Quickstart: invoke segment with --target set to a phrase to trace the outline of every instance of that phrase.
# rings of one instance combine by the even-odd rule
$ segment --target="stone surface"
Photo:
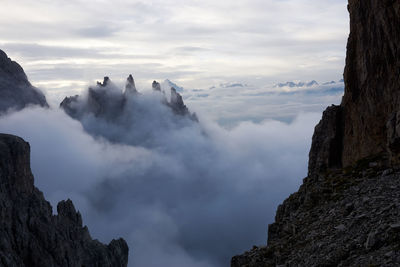
[[[44,198],[42,193],[34,185],[34,180],[30,168],[30,145],[18,137],[4,134],[0,134],[0,258],[0,266],[126,266],[128,259],[128,248],[124,239],[112,240],[108,246],[92,239],[86,226],[82,226],[81,214],[75,210],[74,206],[70,200],[60,202],[57,206],[57,215],[52,215],[52,207]]]
[[[400,2],[391,0],[349,0],[348,8],[350,13],[350,35],[348,40],[346,64],[344,75],[345,85],[345,92],[341,106],[344,111],[344,129],[342,158],[343,166],[348,166],[363,158],[380,154],[387,154],[391,163],[399,163],[399,153],[397,145],[391,147],[391,143],[387,138],[390,131],[395,132],[388,138],[394,140],[399,137],[398,131],[389,128],[397,125],[388,124],[396,115],[400,108]]]
[[[399,225],[400,207],[400,37],[400,2],[391,0],[349,0],[348,8],[350,15],[350,35],[348,40],[346,64],[344,75],[345,92],[341,105],[328,107],[315,130],[309,157],[309,172],[299,190],[288,198],[278,208],[274,224],[269,225],[267,247],[255,247],[250,251],[232,258],[231,267],[268,266],[400,266],[400,229]]]
[[[330,169],[342,167],[341,157],[342,151],[342,143],[343,129],[342,125],[343,117],[342,107],[333,105],[324,111],[322,119],[315,128],[314,134],[312,140],[312,144],[309,155],[309,175]]]
[[[40,90],[32,86],[28,80],[27,77],[22,68],[19,64],[11,60],[6,54],[6,53],[0,50],[0,96],[1,94],[0,103],[0,114],[5,112],[10,109],[19,110],[24,108],[29,105],[38,105],[44,107],[48,107],[45,96],[43,94]]]
[[[350,33],[347,46],[346,66],[344,71],[345,93],[340,107],[335,108],[343,115],[339,126],[336,121],[327,122],[327,118],[323,118],[324,126],[331,130],[339,129],[343,132],[336,139],[341,139],[342,145],[328,147],[324,146],[321,151],[311,149],[310,160],[310,166],[317,165],[325,159],[317,158],[327,153],[331,155],[337,155],[334,161],[339,162],[341,166],[346,167],[353,165],[358,161],[368,157],[380,157],[383,165],[400,164],[400,51],[399,47],[400,39],[400,2],[389,0],[369,0],[365,1],[355,0],[349,0],[348,8],[350,13]],[[316,130],[314,136],[318,140],[322,140],[330,133]],[[341,153],[336,153],[339,148]]]

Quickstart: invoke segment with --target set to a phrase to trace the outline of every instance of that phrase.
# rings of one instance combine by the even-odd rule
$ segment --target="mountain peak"
[[[38,105],[44,107],[48,107],[46,99],[43,93],[38,89],[32,86],[27,77],[22,67],[16,62],[11,60],[4,51],[0,50],[0,96],[1,94],[0,103],[0,113],[5,112],[10,109],[19,110],[24,108],[29,105]]]
[[[125,87],[125,93],[138,93],[137,89],[136,88],[134,80],[132,75],[130,74],[127,79]]]

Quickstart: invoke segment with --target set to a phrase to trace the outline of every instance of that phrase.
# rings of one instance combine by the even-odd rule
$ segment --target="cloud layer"
[[[227,266],[231,256],[250,248],[255,244],[266,244],[267,223],[272,222],[276,207],[288,194],[296,190],[306,172],[307,157],[313,128],[319,118],[320,114],[301,114],[290,124],[274,121],[265,121],[259,124],[245,122],[228,131],[202,117],[200,124],[192,122],[181,128],[162,131],[158,122],[147,118],[150,126],[158,133],[160,142],[155,146],[147,146],[111,143],[102,138],[95,138],[85,132],[81,124],[67,116],[62,110],[31,108],[0,118],[0,131],[19,135],[30,142],[32,150],[32,167],[37,185],[53,204],[62,199],[71,198],[83,215],[84,223],[88,225],[94,237],[106,242],[118,236],[124,237],[130,245],[130,266]],[[114,124],[102,129],[119,131]],[[140,126],[131,128],[132,133],[141,130]]]

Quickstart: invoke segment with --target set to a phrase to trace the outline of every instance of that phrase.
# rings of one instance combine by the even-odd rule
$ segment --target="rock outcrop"
[[[397,127],[400,108],[400,2],[390,0],[369,0],[365,1],[355,0],[349,0],[350,26],[350,35],[348,40],[347,49],[346,65],[344,74],[345,92],[341,105],[335,108],[342,118],[332,117],[330,113],[325,113],[321,123],[331,129],[338,129],[342,133],[338,132],[336,137],[327,137],[341,139],[342,143],[339,148],[342,152],[333,151],[327,152],[336,155],[334,167],[347,167],[353,165],[358,161],[368,157],[381,157],[380,164],[387,166],[400,163],[400,150],[397,143],[400,139],[400,131]],[[312,149],[310,153],[310,166],[318,166],[324,159],[317,155],[321,151]],[[327,131],[315,131],[313,140],[326,140]],[[338,150],[338,146],[332,146],[331,149]],[[340,161],[340,165],[335,163]],[[331,167],[328,163],[327,168]],[[330,148],[324,147],[325,150]]]
[[[398,153],[390,147],[391,139],[388,135],[391,125],[387,125],[400,109],[400,5],[400,1],[386,0],[349,0],[348,8],[350,13],[350,35],[348,40],[346,65],[344,74],[345,84],[345,93],[341,106],[344,112],[344,127],[342,161],[344,167],[348,166],[363,158],[382,154],[388,157],[389,163],[399,163]]]
[[[400,266],[400,244],[400,170],[399,166],[400,160],[400,2],[391,0],[349,0],[348,8],[350,15],[350,35],[348,40],[346,64],[344,75],[345,92],[341,105],[328,107],[323,114],[322,119],[315,129],[309,156],[309,169],[308,174],[298,192],[293,194],[278,207],[275,222],[268,227],[268,245],[264,247],[255,247],[250,251],[233,258],[231,262],[232,267],[246,266]]]
[[[0,114],[5,112],[10,109],[19,110],[24,108],[29,105],[38,105],[44,107],[48,107],[45,96],[43,94],[40,90],[32,86],[30,82],[29,82],[25,73],[21,66],[17,63],[8,58],[7,54],[0,49],[0,96],[1,94],[0,103]]]
[[[30,145],[20,138],[12,135],[0,134],[0,256],[0,266],[7,266],[119,266],[127,266],[128,258],[128,248],[126,242],[122,239],[112,241],[106,245],[92,239],[86,226],[83,227],[80,213],[75,210],[74,206],[70,200],[60,202],[57,206],[57,215],[53,215],[51,206],[44,198],[42,193],[34,185],[34,179],[30,169]]]

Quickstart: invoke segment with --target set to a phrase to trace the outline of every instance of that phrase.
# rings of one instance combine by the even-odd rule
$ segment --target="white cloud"
[[[32,151],[32,167],[35,177],[35,183],[53,204],[62,199],[71,198],[81,212],[84,220],[94,237],[106,242],[121,235],[128,241],[131,250],[130,259],[131,266],[194,266],[202,267],[227,265],[231,256],[247,249],[256,244],[260,245],[266,243],[266,226],[272,221],[276,207],[288,194],[296,190],[306,172],[307,157],[313,127],[319,118],[320,114],[302,114],[290,124],[274,121],[266,121],[260,124],[244,123],[231,130],[226,130],[206,120],[201,121],[202,132],[194,122],[192,126],[166,132],[156,122],[154,131],[164,140],[155,147],[148,147],[114,144],[101,139],[94,139],[83,131],[82,126],[59,110],[34,109],[25,110],[0,118],[0,131],[18,135],[30,142]],[[120,131],[110,123],[109,131]],[[135,124],[131,132],[143,130]]]

